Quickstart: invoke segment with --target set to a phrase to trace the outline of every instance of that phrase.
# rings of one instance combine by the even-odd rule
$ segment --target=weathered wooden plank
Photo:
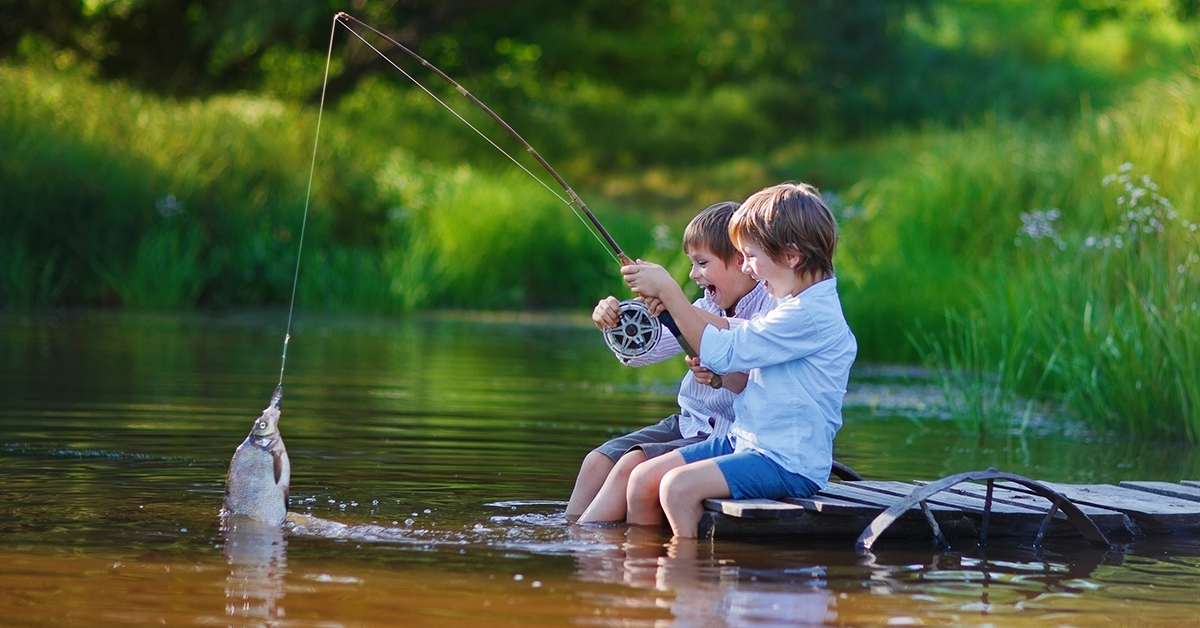
[[[806,513],[802,516],[779,519],[754,519],[735,517],[713,511],[705,511],[702,516],[698,528],[700,538],[730,539],[745,538],[780,538],[799,539],[820,538],[853,540],[877,513],[861,516],[837,516]],[[893,527],[896,538],[925,539],[931,538],[929,527],[922,518],[906,516]]]
[[[918,481],[912,485],[899,482],[860,481],[832,483],[816,495],[802,499],[762,500],[706,500],[701,527],[702,535],[719,538],[770,537],[806,538],[854,538],[880,513],[925,483]],[[1115,485],[1073,485],[1044,482],[1040,483],[1070,499],[1107,534],[1137,530],[1176,532],[1186,529],[1200,529],[1200,481],[1185,481],[1175,484],[1166,482],[1128,481]],[[1019,485],[999,481],[994,487],[989,536],[1010,537],[1036,534],[1048,510],[1050,502]],[[930,497],[926,503],[948,538],[977,535],[987,490],[983,483],[964,482]],[[931,532],[919,506],[914,506],[889,528],[887,538],[931,539]],[[1074,534],[1076,528],[1059,513],[1051,524],[1050,535]]]
[[[846,501],[878,506],[882,509],[886,509],[903,497],[878,492],[857,486],[860,482],[841,482],[827,484],[818,495]],[[939,512],[959,512],[955,508],[941,504],[929,503],[930,508],[935,514]],[[910,511],[920,512],[919,506],[914,506]]]
[[[1045,498],[1028,491],[1021,487],[1022,490],[1007,488],[1005,483],[997,483],[994,487],[992,501],[1034,509],[1044,514],[1049,508],[1050,502]],[[1128,518],[1122,513],[1112,509],[1077,503],[1078,508],[1099,524],[1102,520],[1107,525],[1121,526]],[[986,499],[986,485],[972,482],[964,482],[947,490],[973,496],[981,500]],[[1066,515],[1060,512],[1055,517],[1065,519]],[[919,485],[927,482],[917,481]]]
[[[938,493],[926,501],[931,504],[937,503],[969,513],[981,515],[984,511],[985,501],[984,497],[975,497],[968,494],[947,490]],[[869,482],[857,482],[856,486],[883,493],[906,498],[919,484],[907,484],[899,482],[867,481]],[[1024,505],[1001,502],[994,499],[991,510],[992,515],[1011,516],[1044,516],[1047,511],[1045,508],[1039,509]]]
[[[1036,536],[1040,530],[1050,506],[1049,501],[1034,494],[1016,493],[995,486],[993,492],[992,507],[989,519],[989,537],[1003,537]],[[986,500],[987,485],[971,482],[963,482],[931,496],[927,503],[939,502],[959,509],[965,518],[977,526],[981,526]],[[1105,534],[1120,533],[1125,536],[1131,534],[1128,517],[1119,512],[1097,508],[1089,508],[1097,516],[1092,520]],[[1079,534],[1079,529],[1059,510],[1045,533],[1049,536],[1073,536]],[[908,495],[915,486],[898,482],[868,482],[855,484],[873,490],[900,495]],[[929,482],[915,481],[916,486],[923,486]]]
[[[883,508],[866,504],[847,502],[828,497],[815,496],[791,501],[794,505],[803,502],[803,515],[780,518],[749,518],[732,516],[709,509],[701,517],[698,533],[701,538],[732,539],[737,538],[830,538],[853,539],[882,512]],[[932,539],[932,531],[918,508],[908,512],[893,524],[888,532],[888,539],[910,539],[926,541]],[[939,524],[947,538],[971,537],[977,534],[976,528],[952,512],[944,512]]]
[[[1042,482],[1042,484],[1061,494],[1075,503],[1111,509],[1127,514],[1143,531],[1177,527],[1200,527],[1200,503],[1162,496],[1156,496],[1142,491],[1105,484],[1075,485]],[[1023,491],[1024,487],[1005,483],[1005,487]]]
[[[705,509],[738,518],[755,519],[775,519],[800,517],[804,512],[804,507],[800,505],[767,499],[705,499],[704,504]]]
[[[878,483],[873,490],[860,481],[828,484],[816,497],[858,503],[880,509],[868,517],[863,517],[855,524],[859,534],[885,509],[906,497],[915,486],[896,483],[896,494],[878,491]],[[962,537],[974,537],[978,535],[980,517],[970,515],[959,508],[934,500],[927,500],[927,505],[944,536],[950,540]],[[933,533],[919,505],[914,505],[888,528],[887,538],[913,538],[932,539]],[[1008,525],[1009,529],[997,535],[1029,535],[1029,520],[1021,525]]]
[[[808,511],[821,514],[835,516],[850,516],[875,517],[885,509],[881,506],[846,501],[818,494],[807,498],[788,498],[787,501],[803,506]]]
[[[1101,508],[1088,504],[1076,503],[1075,507],[1083,513],[1109,538],[1132,538],[1140,536],[1140,532],[1128,515],[1106,508]],[[1006,489],[1002,483],[998,483],[992,487],[991,503],[1005,503],[1036,510],[1044,519],[1046,513],[1050,513],[1050,501],[1044,497],[1028,492],[1021,486],[1022,491]],[[1080,532],[1061,510],[1055,514],[1055,518],[1046,534],[1051,537],[1073,536]],[[988,498],[988,485],[969,482],[951,486],[947,491],[977,498],[981,503]],[[924,484],[921,480],[917,480],[917,484]],[[1003,532],[993,534],[1004,536]]]
[[[1191,501],[1200,501],[1200,486],[1192,486],[1159,481],[1122,481],[1118,484],[1123,487],[1159,495]]]
[[[754,519],[730,516],[720,512],[709,510],[703,513],[698,524],[698,537],[704,539],[771,538],[788,538],[808,535],[829,536],[815,532],[807,522],[800,524],[801,518],[771,519]]]

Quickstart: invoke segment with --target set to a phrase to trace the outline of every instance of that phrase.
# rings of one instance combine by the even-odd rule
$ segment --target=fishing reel
[[[607,345],[618,355],[624,358],[635,358],[650,352],[658,343],[661,333],[660,321],[652,314],[648,306],[642,300],[624,300],[620,304],[617,326],[604,330],[604,338]]]

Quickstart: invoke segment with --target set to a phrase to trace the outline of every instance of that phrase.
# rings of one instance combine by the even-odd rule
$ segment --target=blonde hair
[[[739,207],[738,203],[731,201],[723,201],[710,206],[695,216],[686,227],[683,238],[683,246],[686,253],[701,248],[705,248],[727,264],[735,262],[738,252],[730,239],[729,224],[731,217]]]
[[[736,244],[749,241],[763,250],[772,261],[783,264],[788,246],[795,246],[802,259],[794,271],[799,275],[810,274],[818,277],[833,276],[833,257],[838,237],[836,220],[815,187],[810,184],[787,182],[766,188],[750,196],[733,215],[729,224],[729,237]]]

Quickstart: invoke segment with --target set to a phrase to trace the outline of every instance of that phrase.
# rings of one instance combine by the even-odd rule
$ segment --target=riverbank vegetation
[[[701,207],[785,179],[811,180],[828,193],[843,226],[837,269],[844,303],[864,361],[925,361],[938,369],[970,430],[1011,429],[1064,406],[1099,428],[1200,440],[1200,267],[1195,224],[1200,221],[1200,33],[1195,2],[914,1],[864,4],[854,15],[832,3],[811,3],[818,29],[771,2],[706,3],[706,11],[683,11],[670,2],[639,4],[640,24],[614,20],[604,10],[514,3],[496,14],[471,14],[419,39],[419,49],[501,113],[570,181],[629,254],[670,264],[685,279],[678,243],[683,224]],[[304,229],[298,307],[393,314],[433,308],[587,308],[602,295],[625,294],[612,258],[567,205],[556,185],[480,112],[426,75],[421,80],[549,185],[523,173],[429,96],[384,70],[342,31],[309,194],[309,177],[324,49],[249,28],[204,48],[210,58],[176,63],[174,75],[102,46],[106,54],[39,25],[33,16],[0,65],[0,305],[7,307],[97,306],[148,309],[218,308],[286,304]],[[99,2],[90,20],[110,19],[109,34],[148,4]],[[314,42],[328,37],[327,14],[290,13]],[[218,20],[212,7],[193,21]],[[813,47],[790,46],[801,35]]]

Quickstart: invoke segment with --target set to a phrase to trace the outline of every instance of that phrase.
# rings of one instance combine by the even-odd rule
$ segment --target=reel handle
[[[699,355],[686,339],[678,327],[673,318],[668,311],[665,310],[656,317],[658,321],[670,331],[688,356],[693,358]],[[634,265],[636,262],[624,253],[618,250],[618,258],[622,266]],[[709,386],[716,389],[722,388],[722,377],[714,372]],[[658,342],[656,338],[654,342]]]

